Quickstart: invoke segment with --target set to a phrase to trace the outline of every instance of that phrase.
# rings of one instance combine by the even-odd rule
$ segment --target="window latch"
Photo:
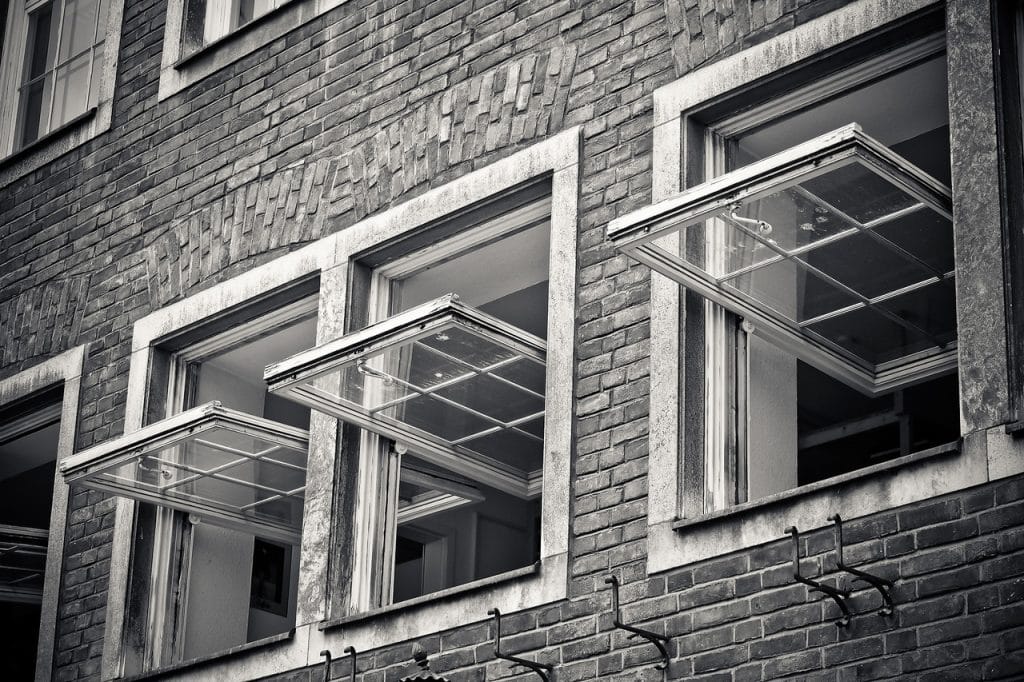
[[[790,526],[784,531],[792,535],[793,547],[792,551],[793,563],[793,576],[795,580],[810,587],[811,591],[821,592],[831,598],[842,611],[843,616],[836,622],[837,626],[844,627],[849,624],[852,615],[845,601],[849,596],[849,591],[827,585],[802,575],[800,571],[799,542],[799,532],[795,526]]]
[[[889,590],[893,585],[893,581],[850,567],[844,562],[843,549],[842,520],[838,513],[828,517],[828,521],[833,521],[835,525],[836,564],[839,569],[852,575],[854,581],[860,580],[872,586],[879,592],[883,600],[883,606],[878,610],[879,615],[887,616],[893,614],[895,606]]]
[[[771,224],[763,220],[749,218],[739,215],[739,211],[742,206],[740,203],[735,203],[730,208],[730,218],[735,221],[744,225],[754,227],[760,235],[765,236],[769,235],[773,232],[773,228]]]
[[[530,669],[540,677],[543,682],[549,682],[548,674],[553,670],[553,665],[536,662],[503,653],[500,649],[501,631],[501,614],[498,608],[491,608],[487,613],[494,618],[494,654],[496,658],[509,661],[515,666],[519,666]]]
[[[604,583],[611,585],[612,595],[613,624],[615,628],[629,632],[628,639],[641,637],[657,647],[663,660],[654,667],[659,670],[664,670],[668,668],[671,658],[667,648],[671,643],[670,638],[666,636],[623,623],[621,619],[619,604],[619,582],[616,576],[612,575],[605,578]]]

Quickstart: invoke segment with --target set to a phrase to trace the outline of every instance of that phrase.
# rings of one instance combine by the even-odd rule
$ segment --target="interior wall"
[[[748,499],[753,500],[796,487],[797,483],[798,424],[797,419],[797,359],[754,334],[748,336],[749,369],[748,438]]]

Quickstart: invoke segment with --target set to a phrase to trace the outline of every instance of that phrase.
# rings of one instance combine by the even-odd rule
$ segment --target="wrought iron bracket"
[[[324,669],[323,682],[329,682],[332,662],[332,655],[330,650],[325,649],[320,652],[320,656],[325,658],[324,665]],[[356,652],[355,648],[351,646],[346,646],[343,653],[350,655],[352,660],[351,667],[350,682],[356,682]]]
[[[834,522],[836,557],[836,564],[839,570],[849,573],[853,576],[853,581],[859,580],[868,584],[876,589],[880,594],[883,600],[883,605],[877,613],[886,617],[894,612],[895,606],[889,590],[893,585],[892,581],[849,566],[844,562],[843,547],[842,520],[839,514],[834,514],[827,519]]]
[[[513,667],[518,666],[530,669],[535,673],[545,682],[549,682],[549,675],[553,670],[553,666],[549,664],[535,662],[515,656],[507,654],[501,652],[501,614],[498,608],[491,608],[487,613],[494,618],[494,655],[496,658],[508,661],[512,663]]]
[[[796,581],[806,585],[813,591],[819,592],[831,598],[841,609],[843,616],[836,622],[837,626],[844,627],[849,624],[852,615],[845,601],[849,596],[849,591],[824,584],[802,575],[800,571],[799,540],[799,532],[795,526],[790,526],[784,531],[792,535],[793,576]]]
[[[612,595],[613,624],[617,629],[621,629],[631,633],[627,639],[641,637],[657,647],[663,660],[654,667],[659,670],[664,670],[668,668],[671,658],[667,648],[671,643],[670,638],[666,636],[623,623],[621,617],[619,603],[619,582],[616,576],[612,575],[605,578],[604,583],[611,585]]]

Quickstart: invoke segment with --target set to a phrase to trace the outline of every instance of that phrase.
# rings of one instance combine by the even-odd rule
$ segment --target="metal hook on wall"
[[[509,661],[515,666],[519,666],[527,668],[531,670],[535,673],[545,682],[549,682],[548,673],[553,672],[553,666],[549,664],[535,662],[515,656],[502,653],[500,649],[501,631],[501,614],[498,608],[493,608],[487,611],[489,616],[493,616],[495,632],[494,637],[494,654],[496,658]]]
[[[663,660],[654,667],[659,670],[664,670],[668,668],[671,658],[667,648],[671,641],[668,637],[630,625],[624,624],[621,620],[619,604],[619,582],[616,576],[612,575],[605,578],[604,583],[612,586],[612,598],[613,624],[617,629],[621,629],[631,633],[627,639],[632,639],[638,636],[643,638],[658,648]]]
[[[847,566],[844,561],[843,548],[842,519],[838,513],[828,517],[828,521],[833,521],[835,525],[836,564],[839,569],[852,575],[854,581],[859,580],[869,584],[879,592],[883,600],[883,605],[877,612],[881,615],[891,615],[894,611],[895,606],[889,590],[893,585],[893,581]]]
[[[325,657],[323,682],[329,682],[332,662],[332,655],[330,650],[325,649],[320,652],[320,657]],[[351,659],[351,665],[350,682],[356,682],[356,657],[357,653],[354,647],[348,646],[344,648],[344,653],[350,655]]]
[[[844,615],[835,623],[841,627],[848,625],[852,616],[845,600],[850,596],[848,591],[830,586],[801,575],[799,561],[799,532],[795,526],[786,527],[785,532],[791,534],[793,539],[793,575],[795,580],[810,587],[811,591],[818,591],[830,597],[839,607]]]

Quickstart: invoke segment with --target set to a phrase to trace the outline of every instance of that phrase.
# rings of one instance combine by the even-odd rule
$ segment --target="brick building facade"
[[[329,679],[350,679],[345,646],[355,646],[360,680],[385,682],[414,674],[413,645],[426,649],[433,672],[454,681],[540,678],[494,657],[492,607],[501,609],[503,650],[553,666],[553,680],[1014,679],[1024,676],[1024,450],[1021,440],[1022,258],[1021,78],[1024,8],[1011,0],[717,0],[478,1],[304,0],[271,3],[219,36],[205,2],[109,0],[92,57],[108,69],[83,112],[30,140],[16,111],[0,164],[0,448],[29,431],[19,425],[48,406],[53,482],[49,526],[0,518],[0,524],[49,530],[0,540],[41,551],[32,602],[39,605],[34,679],[323,679],[323,649],[333,653]],[[874,424],[903,429],[923,411],[939,415],[916,447],[901,430],[895,454],[859,459],[846,440],[837,470],[806,475],[784,451],[766,469],[791,468],[792,482],[754,493],[762,435],[751,426],[766,403],[741,402],[759,388],[729,377],[724,403],[750,415],[735,422],[716,413],[712,315],[698,290],[629,256],[628,230],[677,228],[678,193],[742,167],[729,147],[717,167],[703,141],[771,129],[767,150],[791,133],[771,126],[829,104],[908,72],[913,82],[859,97],[865,111],[896,96],[908,109],[881,110],[877,135],[936,110],[922,70],[938,63],[947,111],[933,127],[949,134],[949,165],[935,209],[952,227],[936,282],[956,287],[952,327],[925,369],[878,362],[871,395],[900,397]],[[449,242],[522,212],[522,234],[543,223],[547,269],[522,287],[543,282],[546,402],[536,470],[455,469],[463,506],[480,490],[530,506],[529,558],[480,549],[467,579],[443,578],[406,599],[391,590],[403,546],[381,546],[380,536],[415,537],[424,563],[430,534],[405,536],[378,519],[391,514],[375,458],[407,455],[367,437],[429,450],[419,481],[438,479],[448,446],[363,415],[307,389],[323,377],[322,358],[286,355],[342,338],[400,310],[378,311],[380,291],[418,276],[404,264],[426,245],[446,252],[434,266],[459,260]],[[131,454],[168,435],[159,428],[200,403],[200,381],[175,398],[176,363],[209,365],[247,329],[246,343],[275,337],[278,311],[297,327],[303,343],[267,360],[269,384],[314,405],[295,440],[305,478],[296,520],[276,522],[269,546],[286,548],[276,594],[259,592],[257,570],[233,573],[198,550],[200,529],[222,525],[261,541],[244,516],[183,499],[166,507],[136,493],[149,461]],[[794,580],[789,525],[800,529],[801,574],[843,588],[830,514],[842,515],[847,563],[893,581],[894,614],[881,616],[882,592],[859,582],[845,602],[853,617],[840,627],[840,605]],[[0,87],[22,84],[23,33],[38,3],[0,2],[7,18]],[[248,613],[237,636],[211,614],[198,626],[187,612],[241,584]],[[614,626],[609,575],[621,581],[621,619],[668,638],[667,671],[654,644]],[[799,361],[823,372],[843,369],[809,340],[779,331]],[[139,479],[117,494],[95,458],[125,466]],[[953,404],[913,389],[958,374]],[[509,246],[502,255],[515,274],[533,265]],[[929,259],[893,236],[886,244],[918,263]],[[829,123],[780,146],[787,148],[838,127]],[[209,594],[189,574],[211,565]],[[895,316],[884,294],[862,303]],[[784,382],[767,386],[781,404],[788,399]],[[8,655],[23,646],[7,625]],[[726,455],[708,444],[720,426]],[[123,441],[146,426],[152,441]],[[216,428],[231,417],[205,412]],[[481,236],[473,248],[505,243]],[[253,610],[284,619],[268,625]]]

